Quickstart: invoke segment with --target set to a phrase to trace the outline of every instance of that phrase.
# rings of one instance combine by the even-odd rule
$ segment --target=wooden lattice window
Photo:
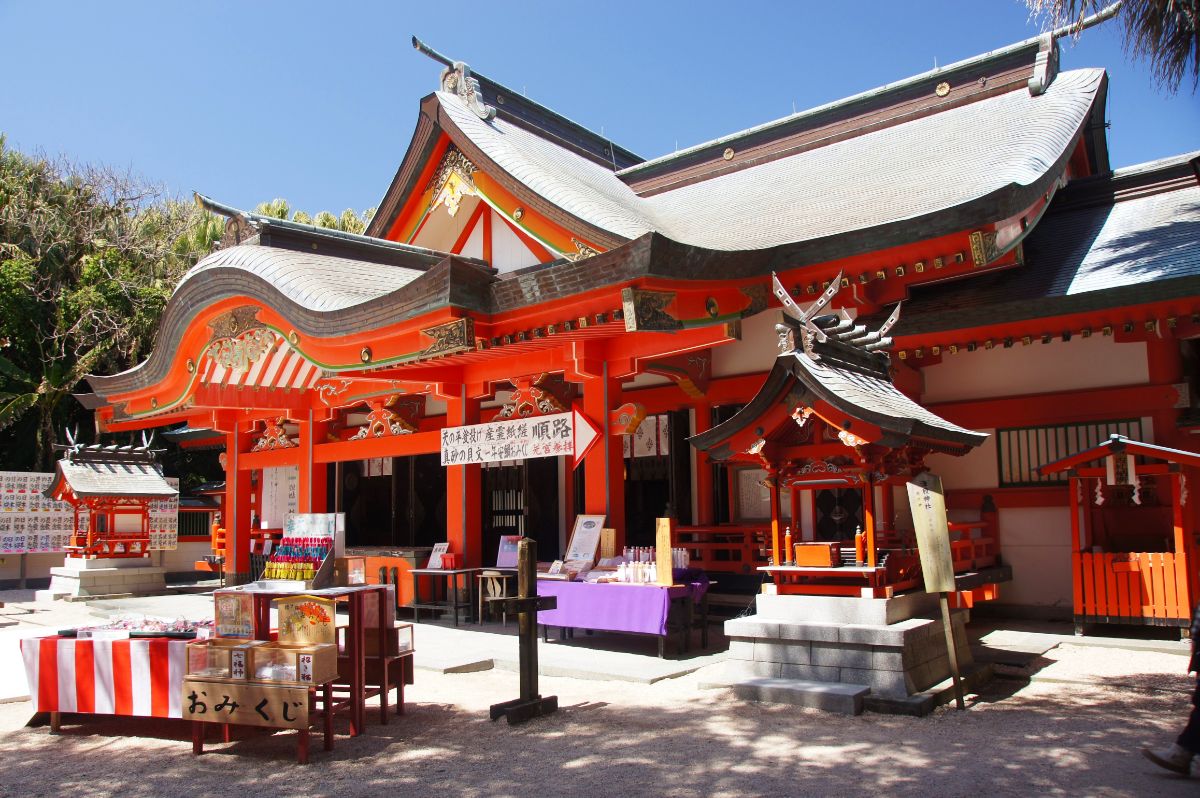
[[[1118,420],[1083,423],[997,429],[999,487],[1013,487],[1064,484],[1069,476],[1064,472],[1043,476],[1036,470],[1041,466],[1101,444],[1115,433],[1136,440],[1142,440],[1141,419]]]

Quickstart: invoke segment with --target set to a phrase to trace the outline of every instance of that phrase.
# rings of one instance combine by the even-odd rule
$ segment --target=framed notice
[[[594,563],[606,516],[602,515],[581,515],[577,517],[568,547],[563,559],[567,561],[585,561]]]
[[[232,592],[216,591],[214,595],[215,636],[225,638],[251,639],[254,635],[253,616],[253,596],[249,593],[241,591]]]
[[[741,468],[734,470],[735,504],[735,517],[738,522],[745,522],[769,520],[772,516],[770,491],[762,482],[769,476],[765,468]]]
[[[432,569],[441,569],[443,566],[443,557],[448,551],[449,546],[448,542],[440,542],[435,544],[432,551],[426,567]]]
[[[521,535],[504,535],[500,537],[496,566],[500,568],[511,568],[517,566],[517,560],[518,544],[521,538]]]

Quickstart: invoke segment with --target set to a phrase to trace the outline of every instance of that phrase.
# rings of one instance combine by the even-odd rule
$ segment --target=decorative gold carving
[[[189,374],[195,373],[196,367],[195,361],[191,358],[188,358],[186,362],[186,368]]]
[[[943,81],[938,84],[935,88],[935,94],[939,97],[944,97],[948,95],[951,89],[950,83]]]
[[[975,231],[969,235],[969,241],[973,263],[976,268],[985,266],[1001,254],[996,245],[996,232]]]
[[[288,448],[293,448],[298,445],[297,441],[286,434],[283,425],[286,419],[280,416],[279,418],[266,421],[263,435],[254,442],[251,451],[258,451]]]
[[[207,353],[217,364],[231,371],[244,371],[271,350],[276,341],[276,334],[271,330],[259,327],[252,329],[237,337],[229,337],[214,341],[208,348]]]
[[[348,440],[361,440],[370,437],[382,437],[392,435],[410,434],[416,430],[415,426],[380,404],[370,404],[371,410],[367,415],[367,423],[353,436]]]
[[[577,261],[592,257],[601,254],[600,251],[580,240],[572,236],[571,240],[576,249],[576,253],[564,253],[564,257],[571,261]]]
[[[255,324],[260,307],[255,306],[243,306],[233,309],[213,319],[209,324],[212,334],[209,342],[224,338],[232,338],[244,332],[252,327],[259,326]]]
[[[733,148],[726,148],[723,152],[722,156],[724,160],[730,161],[735,157],[735,152]]]
[[[420,353],[421,357],[432,357],[448,355],[475,349],[474,322],[469,318],[463,318],[420,331],[426,336],[432,339],[432,343]]]
[[[547,415],[565,412],[569,409],[570,397],[574,388],[560,376],[543,373],[535,381],[523,380],[510,380],[514,386],[514,390],[508,400],[501,408],[498,414],[499,418],[528,417],[534,415]]]
[[[298,333],[294,330],[290,330],[287,336],[288,341],[292,346],[296,346],[299,342],[300,338]]]
[[[457,149],[450,149],[444,156],[430,184],[433,191],[433,198],[430,204],[431,211],[444,203],[450,216],[456,216],[463,198],[476,195],[473,177],[475,166]]]
[[[682,323],[666,311],[666,307],[676,298],[675,292],[666,292],[652,291],[634,288],[624,288],[622,292],[622,304],[626,331],[674,331],[682,328]]]

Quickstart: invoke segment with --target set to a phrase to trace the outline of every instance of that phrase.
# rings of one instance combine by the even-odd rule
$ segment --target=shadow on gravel
[[[333,752],[324,753],[315,737],[311,766],[295,765],[295,734],[249,735],[232,743],[210,742],[204,757],[191,756],[186,724],[141,724],[97,717],[52,738],[46,729],[25,729],[0,737],[0,796],[55,796],[78,792],[134,798],[168,795],[242,795],[371,796],[439,793],[470,796],[587,795],[918,795],[1035,795],[1064,790],[1072,794],[1195,794],[1192,783],[1162,777],[1136,753],[1139,746],[1171,738],[1182,721],[1186,700],[1174,691],[1126,689],[1114,679],[1115,691],[1097,687],[1044,685],[1017,696],[1004,681],[995,683],[963,713],[945,707],[924,719],[871,715],[850,718],[787,706],[744,703],[724,693],[708,693],[673,708],[644,707],[585,701],[520,727],[488,721],[486,714],[441,703],[412,703],[386,727],[372,721],[365,735],[350,740],[343,723]],[[1118,680],[1148,684],[1163,676],[1146,674]],[[140,734],[133,747],[119,735]]]

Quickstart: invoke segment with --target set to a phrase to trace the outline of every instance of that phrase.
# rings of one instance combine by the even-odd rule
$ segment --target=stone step
[[[784,703],[850,715],[862,714],[864,698],[871,692],[867,686],[829,682],[763,677],[714,676],[701,679],[699,685],[700,689],[730,689],[741,699],[772,703]]]

